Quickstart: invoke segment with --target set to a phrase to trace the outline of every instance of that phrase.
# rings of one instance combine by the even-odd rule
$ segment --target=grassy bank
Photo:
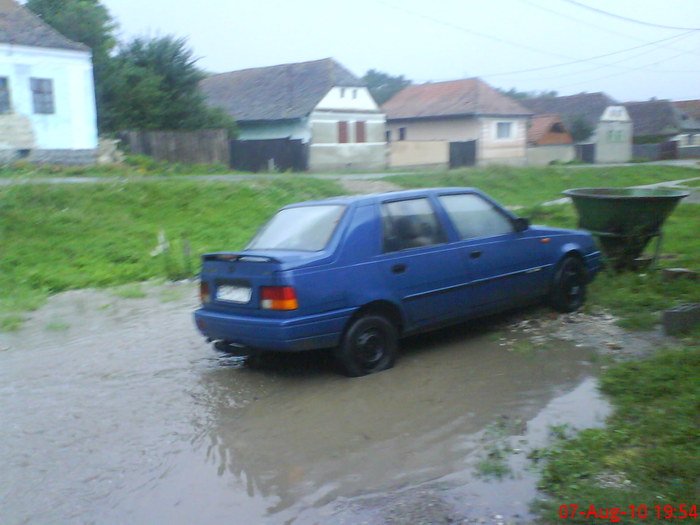
[[[134,182],[114,182],[97,184],[17,185],[0,188],[0,314],[6,314],[0,324],[8,328],[16,327],[19,320],[16,312],[37,308],[49,294],[76,288],[109,286],[161,277],[175,279],[192,276],[197,270],[199,255],[207,251],[240,249],[263,221],[282,205],[303,199],[318,198],[343,192],[335,182],[301,178],[292,180],[260,181],[241,184],[179,181],[175,179]]]
[[[445,173],[405,175],[393,177],[392,182],[405,187],[460,186],[470,186],[479,188],[506,205],[532,207],[538,204],[563,197],[561,193],[564,189],[590,187],[623,187],[649,184],[695,177],[700,176],[700,171],[688,168],[662,165],[640,166],[629,167],[596,168],[586,167],[552,167],[540,168],[496,167],[456,170]]]
[[[285,203],[343,193],[343,189],[334,182],[292,176],[282,179],[234,183],[190,182],[167,175],[182,168],[175,165],[159,173],[160,163],[135,157],[131,166],[95,168],[61,168],[21,165],[13,170],[5,167],[3,174],[23,176],[33,169],[37,174],[61,176],[71,173],[89,176],[118,169],[125,181],[72,185],[13,185],[0,189],[0,315],[35,308],[50,294],[73,288],[116,285],[158,277],[179,278],[194,274],[201,252],[240,248],[264,219]],[[539,203],[559,198],[564,188],[591,186],[627,186],[694,177],[697,170],[664,166],[639,166],[620,168],[488,168],[392,177],[391,181],[406,187],[453,185],[479,187],[507,205],[525,206],[521,213],[538,223],[575,228],[577,216],[570,205],[540,207]],[[628,320],[628,326],[649,327],[658,317],[658,311],[680,301],[699,300],[697,289],[684,282],[668,284],[656,275],[603,276],[591,287],[591,304],[611,308]],[[677,255],[665,265],[700,268],[700,219],[695,206],[680,206],[668,222],[664,251]],[[145,170],[159,180],[137,181],[132,178]],[[18,326],[16,314],[5,326]],[[152,256],[160,245],[161,253]]]
[[[540,485],[542,489],[551,495],[551,499],[538,503],[537,507],[545,523],[561,523],[560,509],[570,512],[576,504],[579,512],[589,511],[592,504],[597,509],[621,509],[629,514],[616,513],[619,523],[639,523],[643,505],[648,515],[644,522],[671,523],[696,522],[691,518],[681,519],[683,504],[689,513],[695,504],[697,517],[700,491],[700,441],[698,434],[700,413],[700,332],[686,339],[684,348],[671,351],[663,351],[644,361],[627,362],[610,368],[601,378],[601,390],[611,398],[614,408],[604,428],[584,430],[573,437],[560,433],[559,440],[554,446],[535,452],[532,458],[546,461]],[[598,520],[575,513],[567,517],[567,523],[587,523]],[[637,515],[630,515],[632,505]]]

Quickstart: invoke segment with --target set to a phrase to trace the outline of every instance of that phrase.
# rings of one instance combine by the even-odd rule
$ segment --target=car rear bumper
[[[194,312],[195,323],[202,334],[211,340],[219,340],[255,349],[277,351],[301,351],[338,346],[345,326],[352,314],[352,310],[337,311],[310,316],[285,319],[276,319],[234,315],[212,311],[201,308]]]

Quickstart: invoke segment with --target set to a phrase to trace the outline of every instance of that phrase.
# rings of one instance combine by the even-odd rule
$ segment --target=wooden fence
[[[131,154],[138,155],[148,155],[160,161],[175,162],[189,164],[204,164],[217,163],[229,166],[230,160],[230,155],[228,134],[226,130],[218,129],[210,130],[184,131],[128,131],[121,133],[120,138],[129,148]]]

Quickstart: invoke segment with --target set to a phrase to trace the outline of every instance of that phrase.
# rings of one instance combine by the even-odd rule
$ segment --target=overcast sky
[[[119,24],[120,39],[171,35],[186,37],[203,70],[220,72],[333,57],[360,77],[370,68],[407,77],[417,83],[479,77],[496,87],[524,90],[556,90],[561,95],[602,91],[620,101],[645,100],[653,97],[677,100],[700,99],[700,0],[691,0],[327,0],[205,0],[181,2],[170,0],[101,0]]]

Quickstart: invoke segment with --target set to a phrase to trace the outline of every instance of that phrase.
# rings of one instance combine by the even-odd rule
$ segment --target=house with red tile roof
[[[573,138],[558,114],[543,114],[533,116],[529,122],[527,134],[528,150],[528,165],[546,165],[556,162],[568,162],[575,159],[575,151]]]
[[[478,78],[468,79],[408,86],[385,103],[382,108],[387,118],[387,138],[392,144],[392,154],[404,142],[408,142],[415,151],[426,148],[428,143],[452,144],[457,143],[470,144],[473,151],[465,164],[499,164],[526,165],[527,125],[531,112],[514,100],[502,94]],[[414,163],[421,164],[419,155],[415,155]]]
[[[0,161],[12,161],[24,158],[31,161],[61,164],[88,164],[95,161],[98,140],[91,51],[87,46],[70,40],[48,25],[30,11],[13,0],[0,0],[0,55],[4,56],[0,63]]]

